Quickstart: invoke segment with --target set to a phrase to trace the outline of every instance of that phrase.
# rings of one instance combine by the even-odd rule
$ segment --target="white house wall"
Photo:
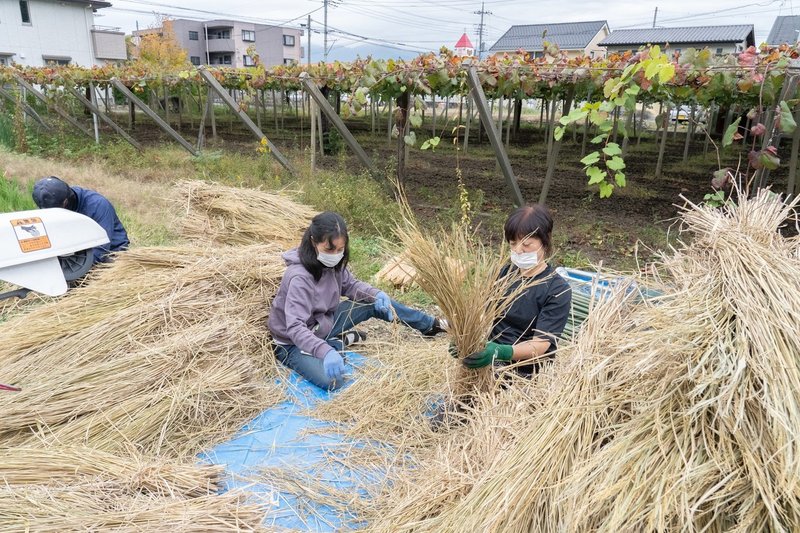
[[[70,58],[72,63],[84,66],[90,66],[94,64],[92,47],[91,30],[93,22],[93,13],[91,7],[39,0],[29,0],[29,8],[31,24],[22,24],[19,1],[0,0],[0,54],[13,53],[12,60],[22,65],[35,66],[43,66],[46,62],[43,56]]]
[[[604,57],[606,52],[605,47],[599,46],[599,43],[607,37],[608,37],[609,33],[608,27],[604,25],[592,39],[584,49],[584,54],[591,57]]]

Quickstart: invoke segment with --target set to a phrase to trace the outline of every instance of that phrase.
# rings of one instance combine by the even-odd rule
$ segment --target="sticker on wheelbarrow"
[[[21,219],[14,219],[10,221],[14,230],[22,252],[27,253],[51,248],[51,244],[42,220],[36,217]]]

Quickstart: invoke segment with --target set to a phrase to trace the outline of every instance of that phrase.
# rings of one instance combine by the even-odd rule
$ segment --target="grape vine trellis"
[[[668,110],[659,117],[663,124],[669,109],[682,105],[750,110],[751,134],[764,140],[759,147],[754,144],[747,162],[758,172],[776,167],[778,160],[774,139],[781,133],[790,134],[794,128],[793,111],[797,108],[796,83],[790,84],[799,50],[786,46],[775,48],[751,48],[737,55],[715,56],[707,50],[685,50],[677,59],[655,47],[602,58],[577,57],[533,58],[524,54],[503,54],[473,63],[487,98],[522,99],[540,98],[550,102],[565,99],[581,103],[562,116],[552,136],[558,142],[569,126],[590,125],[596,133],[591,141],[599,147],[582,159],[590,185],[596,185],[602,198],[626,184],[623,148],[614,140],[618,133],[628,137],[626,126],[619,118],[619,112],[634,113],[636,104],[664,104]],[[464,60],[444,50],[439,54],[422,55],[410,61],[363,59],[347,63],[278,66],[272,68],[208,69],[225,89],[295,91],[301,90],[300,74],[305,71],[318,86],[349,95],[345,111],[357,112],[372,99],[402,103],[409,130],[400,132],[400,142],[415,143],[414,129],[422,124],[422,98],[432,95],[441,98],[468,95]],[[196,69],[158,72],[134,61],[122,65],[88,68],[72,67],[0,67],[0,85],[14,83],[14,75],[45,89],[48,95],[68,94],[60,88],[108,87],[115,78],[134,91],[197,90],[204,83]],[[732,142],[740,121],[733,122],[721,144]]]

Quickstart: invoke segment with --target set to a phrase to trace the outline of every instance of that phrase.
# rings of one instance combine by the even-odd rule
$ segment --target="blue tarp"
[[[334,472],[326,460],[326,451],[353,444],[333,431],[309,434],[308,430],[323,429],[332,425],[302,414],[321,402],[325,402],[338,392],[324,391],[292,372],[287,385],[288,400],[266,410],[248,424],[231,440],[217,446],[201,457],[203,461],[227,466],[225,490],[244,487],[261,497],[261,502],[271,507],[264,525],[304,531],[333,531],[346,527],[358,527],[354,516],[342,516],[334,510],[310,501],[299,501],[295,495],[279,491],[265,484],[253,484],[252,478],[257,478],[258,468],[287,466],[313,474],[335,488],[353,487],[363,474],[344,471],[340,464]],[[359,366],[364,360],[363,356],[349,352],[346,359],[350,365]]]

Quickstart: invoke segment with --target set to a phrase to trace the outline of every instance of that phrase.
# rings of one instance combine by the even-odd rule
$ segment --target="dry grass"
[[[660,273],[674,282],[667,287],[667,295],[655,304],[636,303],[620,294],[593,313],[572,347],[567,348],[555,369],[539,379],[550,385],[542,406],[521,422],[524,426],[509,452],[493,463],[464,498],[416,529],[433,531],[583,531],[590,530],[791,531],[800,526],[800,449],[800,397],[800,339],[800,263],[796,258],[796,243],[782,239],[775,230],[791,214],[788,208],[763,193],[723,211],[693,206],[684,215],[684,229],[694,235],[693,242],[665,258]],[[403,521],[419,520],[409,513]]]
[[[240,426],[258,412],[282,399],[282,392],[269,380],[277,371],[264,329],[269,303],[285,268],[277,250],[268,246],[225,248],[145,248],[128,251],[109,267],[94,270],[90,282],[58,300],[7,322],[0,332],[0,363],[5,379],[22,387],[22,393],[1,396],[0,438],[5,445],[67,444],[91,446],[113,452],[130,447],[149,453],[181,457],[192,455],[236,431]]]
[[[190,239],[222,245],[242,245],[270,243],[286,248],[295,247],[316,212],[307,206],[297,203],[286,195],[245,188],[237,188],[207,182],[186,180],[178,183],[175,189],[173,202],[177,209],[179,218],[177,222],[181,235]]]
[[[764,192],[721,210],[690,205],[683,217],[683,231],[693,239],[664,257],[653,278],[636,280],[664,292],[659,299],[645,301],[621,287],[594,309],[573,344],[561,347],[555,365],[528,381],[517,379],[506,388],[474,396],[467,423],[436,434],[413,428],[425,389],[439,384],[407,361],[436,366],[435,356],[404,349],[405,360],[384,357],[379,371],[365,370],[373,382],[344,391],[352,405],[326,405],[326,417],[351,424],[348,435],[378,441],[372,449],[337,458],[359,470],[372,466],[386,473],[384,481],[364,484],[362,498],[349,504],[345,495],[323,490],[314,481],[295,476],[291,489],[307,498],[318,497],[339,509],[349,509],[368,522],[369,531],[544,531],[796,531],[800,526],[800,309],[800,239],[782,239],[776,228],[794,212]],[[373,402],[386,412],[369,407]],[[357,406],[367,410],[359,417]],[[405,415],[408,428],[399,422]]]

